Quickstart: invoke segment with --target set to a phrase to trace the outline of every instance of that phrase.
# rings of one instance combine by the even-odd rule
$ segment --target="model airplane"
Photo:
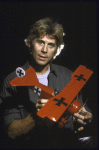
[[[49,100],[37,113],[38,116],[42,118],[49,127],[56,122],[57,122],[60,127],[63,127],[67,120],[69,116],[70,115],[75,113],[78,112],[81,107],[81,105],[77,100],[78,95],[80,91],[86,83],[92,74],[94,72],[82,65],[80,65],[72,75],[71,77],[71,81],[65,86],[63,90],[59,93],[53,89],[42,84],[38,81],[35,71],[33,68],[30,68],[26,70],[24,76],[20,77],[17,77],[10,82],[10,85],[13,86],[31,86],[33,91],[37,93],[42,98],[49,99]],[[75,99],[76,97],[76,101]]]

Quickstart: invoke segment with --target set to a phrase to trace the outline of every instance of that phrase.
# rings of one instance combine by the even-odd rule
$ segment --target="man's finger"
[[[77,119],[78,123],[83,124],[81,125],[86,125],[87,123],[80,119]]]
[[[84,120],[84,116],[83,116],[78,113],[74,113],[74,117],[76,117],[80,119]]]
[[[41,103],[45,103],[44,104],[48,102],[48,99],[41,99]]]
[[[38,99],[36,103],[41,103],[41,99]]]
[[[37,102],[36,107],[37,108],[41,108],[46,104],[38,104]]]
[[[77,129],[79,130],[77,131],[82,131],[84,128],[85,127],[81,127]]]
[[[38,98],[37,103],[42,104],[43,103],[47,103],[48,99],[39,99]]]

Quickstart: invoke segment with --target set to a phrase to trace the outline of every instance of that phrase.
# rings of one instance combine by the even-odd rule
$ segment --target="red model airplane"
[[[25,72],[26,75],[23,77],[17,77],[10,82],[10,85],[13,86],[31,86],[33,91],[37,93],[38,92],[40,97],[43,98],[48,98],[49,100],[37,113],[37,115],[43,119],[49,127],[53,124],[53,123],[58,122],[59,126],[62,127],[63,127],[67,120],[69,115],[78,112],[81,107],[81,105],[77,100],[74,100],[77,96],[92,74],[94,72],[82,65],[80,65],[72,75],[71,77],[71,81],[66,85],[62,91],[55,96],[55,90],[42,84],[40,84],[38,80],[34,69],[32,68],[27,69]]]

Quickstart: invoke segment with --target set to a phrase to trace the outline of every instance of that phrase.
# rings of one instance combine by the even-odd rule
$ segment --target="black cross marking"
[[[78,79],[76,80],[80,81],[81,79],[85,81],[86,81],[86,79],[82,77],[85,75],[80,74],[80,76],[75,75],[74,77],[78,77]]]
[[[34,88],[34,92],[40,96],[41,92],[41,89],[36,86]]]
[[[39,93],[41,93],[39,90],[38,86],[36,89],[35,87],[36,94]]]
[[[54,101],[58,101],[59,102],[55,105],[60,106],[61,103],[65,105],[66,107],[68,104],[64,102],[62,102],[66,99],[62,97],[60,100],[59,100],[55,98]]]
[[[19,73],[19,76],[24,75],[24,72],[23,74],[21,69],[18,71],[16,72]]]

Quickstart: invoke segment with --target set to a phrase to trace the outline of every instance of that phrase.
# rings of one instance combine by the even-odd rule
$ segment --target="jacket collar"
[[[54,74],[56,76],[57,76],[57,72],[56,67],[53,63],[50,62],[50,72]]]
[[[53,63],[50,62],[50,73],[52,73],[56,76],[57,76],[57,72],[56,67]],[[29,67],[29,63],[28,60],[22,68],[25,70],[27,70]]]

